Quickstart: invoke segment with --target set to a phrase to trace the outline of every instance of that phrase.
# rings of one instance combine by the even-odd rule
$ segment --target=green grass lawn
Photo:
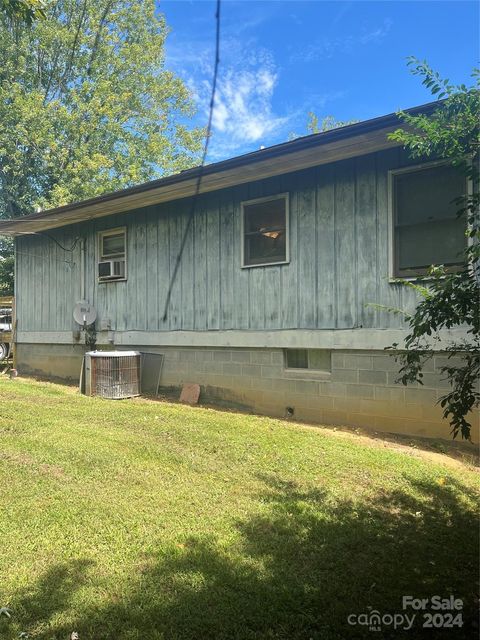
[[[382,614],[402,612],[402,595],[463,598],[465,627],[444,632],[435,629],[427,637],[472,638],[478,552],[477,533],[478,476],[475,470],[461,464],[411,454],[394,446],[345,435],[330,429],[313,429],[277,420],[139,399],[115,402],[82,397],[69,387],[20,379],[13,381],[2,378],[0,382],[0,606],[10,607],[13,617],[0,616],[0,639],[13,640],[23,631],[38,640],[66,640],[74,629],[82,640],[173,639],[332,639],[373,637],[367,626],[349,626],[347,616],[377,610]],[[421,628],[422,614],[418,613],[412,630],[392,632],[387,625],[374,638],[421,638],[427,635]]]

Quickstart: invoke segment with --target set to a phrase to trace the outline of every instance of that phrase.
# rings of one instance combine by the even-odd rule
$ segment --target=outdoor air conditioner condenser
[[[121,399],[140,395],[140,377],[141,353],[133,351],[93,351],[85,353],[85,395],[97,396],[109,399]]]

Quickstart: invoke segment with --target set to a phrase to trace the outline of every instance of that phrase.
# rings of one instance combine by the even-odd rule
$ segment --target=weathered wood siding
[[[166,321],[162,319],[166,295],[190,209],[190,199],[158,205],[48,232],[65,248],[71,248],[79,236],[86,239],[86,298],[96,306],[100,320],[110,319],[114,330],[162,331],[169,330],[215,331],[220,329],[255,330],[360,328],[401,328],[402,318],[366,305],[375,303],[411,309],[416,300],[412,291],[388,281],[388,209],[387,172],[408,162],[400,149],[390,150],[301,171],[201,196],[174,286]],[[71,251],[65,251],[50,238],[43,236],[22,236],[17,239],[17,262],[18,330],[23,331],[69,331],[73,328],[72,307],[80,297],[80,243]],[[290,264],[241,269],[240,203],[244,200],[286,192],[290,193]],[[126,282],[98,283],[96,276],[96,235],[98,231],[126,225],[128,241],[128,278]]]

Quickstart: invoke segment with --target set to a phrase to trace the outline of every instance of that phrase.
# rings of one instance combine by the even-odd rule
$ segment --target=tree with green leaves
[[[327,115],[320,120],[313,110],[308,113],[308,119],[306,127],[307,134],[299,134],[295,132],[291,132],[288,137],[288,140],[293,140],[304,135],[322,133],[345,126],[359,122],[358,120],[342,121],[337,119],[331,115]]]
[[[192,96],[183,82],[165,67],[164,45],[168,30],[163,16],[157,13],[154,0],[45,0],[44,9],[45,17],[29,26],[0,13],[0,144],[0,217],[11,217],[80,200],[136,184],[189,167],[197,161],[201,146],[202,131],[190,128],[185,124],[194,111]]]
[[[307,130],[309,134],[313,134],[320,133],[332,130],[341,127],[360,122],[357,120],[341,121],[337,120],[334,116],[330,115],[325,117],[320,121],[318,116],[313,112],[309,112],[308,115]]]
[[[468,178],[471,191],[457,199],[458,215],[466,218],[468,240],[463,268],[453,273],[441,265],[432,266],[426,283],[403,283],[414,287],[421,296],[421,300],[412,314],[406,315],[409,331],[405,341],[405,348],[394,353],[401,366],[399,380],[405,385],[412,382],[422,383],[424,365],[434,354],[433,345],[439,343],[441,330],[459,328],[465,330],[465,339],[457,342],[441,342],[441,348],[448,353],[448,363],[441,368],[441,373],[450,383],[450,390],[439,401],[443,409],[444,418],[449,420],[454,438],[459,434],[466,439],[471,439],[471,411],[480,404],[479,384],[480,374],[480,256],[479,183],[480,113],[479,70],[473,71],[474,86],[454,85],[442,78],[425,63],[411,57],[408,63],[413,74],[420,76],[424,85],[441,100],[432,115],[413,115],[403,112],[399,114],[408,128],[400,128],[390,135],[391,139],[402,143],[412,157],[424,159],[429,158],[447,159]],[[397,350],[400,345],[394,344],[392,348]]]
[[[3,13],[8,19],[30,25],[37,19],[45,17],[43,0],[0,0],[0,13]]]

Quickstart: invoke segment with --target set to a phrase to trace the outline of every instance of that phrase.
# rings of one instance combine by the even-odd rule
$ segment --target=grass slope
[[[276,420],[144,400],[112,402],[78,396],[74,389],[33,381],[0,379],[0,605],[12,608],[12,617],[0,616],[0,639],[13,640],[23,631],[40,640],[64,640],[76,629],[81,640],[186,639],[324,639],[372,637],[367,626],[348,626],[347,615],[376,609],[383,613],[401,612],[402,595],[427,597],[455,595],[465,601],[465,627],[445,633],[445,637],[471,637],[476,574],[478,479],[472,468],[448,466],[320,429],[309,429]],[[385,626],[381,638],[421,638],[421,617],[418,613],[413,630],[393,632]]]

